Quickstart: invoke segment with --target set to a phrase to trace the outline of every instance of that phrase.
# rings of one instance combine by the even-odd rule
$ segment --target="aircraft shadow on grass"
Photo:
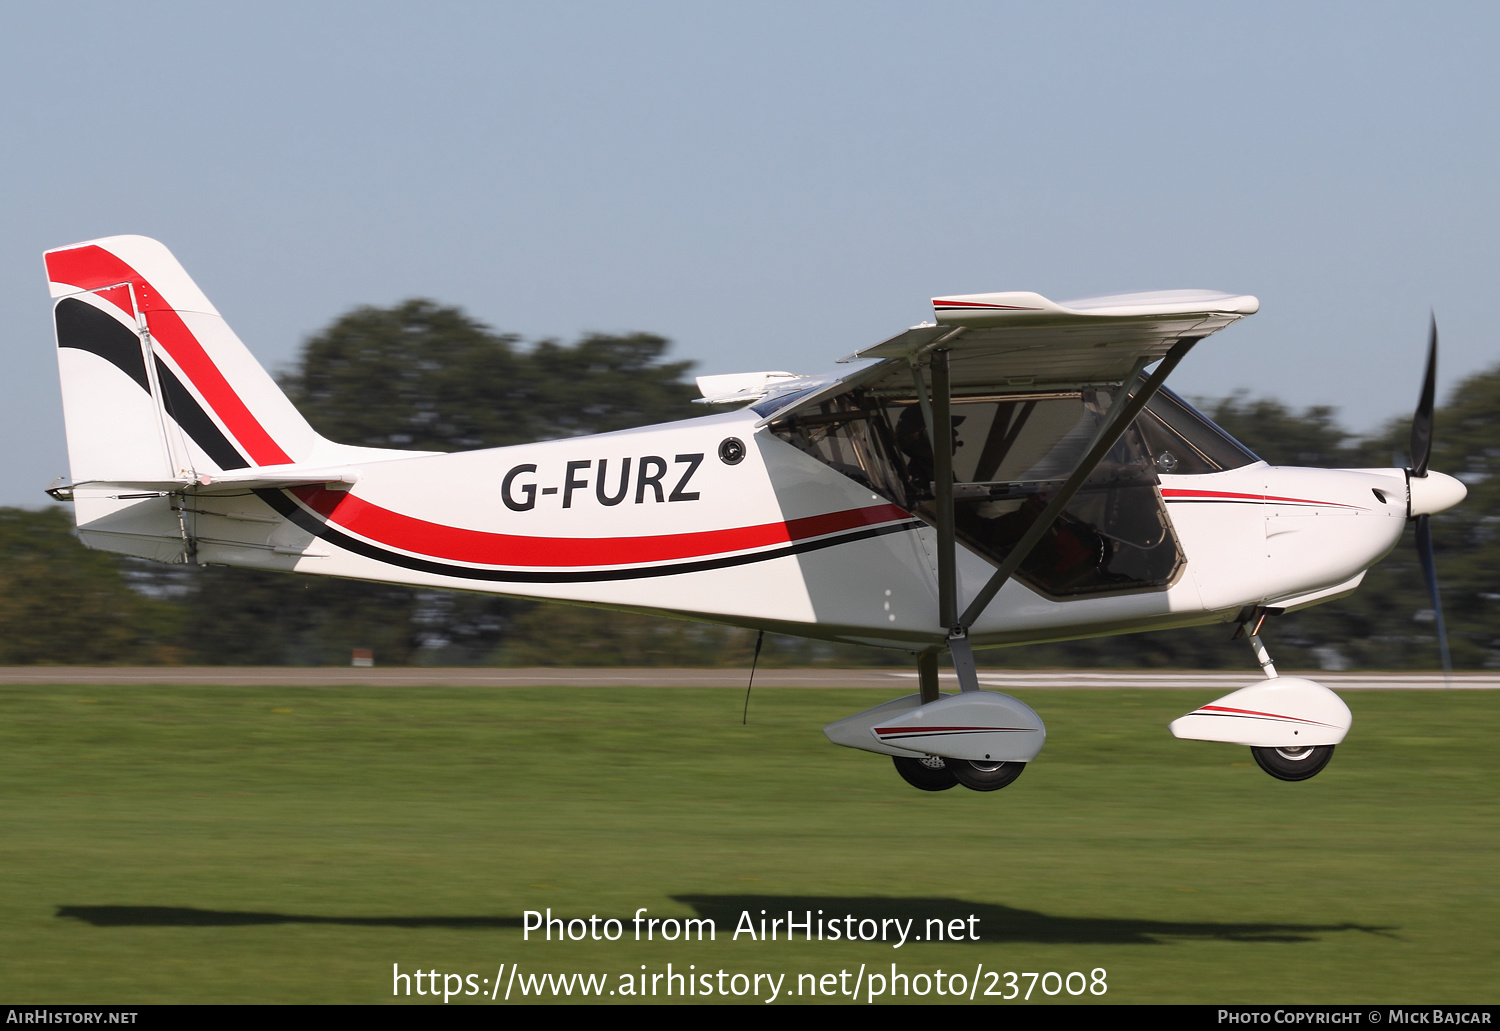
[[[1306,942],[1334,932],[1353,931],[1388,935],[1395,929],[1350,923],[1335,924],[1143,920],[1132,918],[1058,916],[996,904],[941,897],[877,897],[744,895],[676,895],[673,900],[691,907],[699,918],[711,918],[720,933],[731,935],[747,911],[758,929],[762,909],[768,919],[792,913],[800,924],[808,911],[824,920],[912,920],[912,934],[923,935],[928,920],[966,920],[977,916],[980,943],[1095,944],[1165,944],[1174,939],[1212,939],[1245,942]],[[169,906],[62,906],[57,906],[57,918],[78,920],[96,927],[232,927],[297,924],[474,930],[522,928],[523,916],[340,916],[251,911],[231,911]],[[628,931],[631,916],[618,917]]]
[[[491,929],[520,928],[524,925],[522,916],[336,916],[255,911],[230,911],[203,909],[194,907],[109,905],[101,906],[62,906],[57,907],[57,918],[79,920],[97,927],[164,927],[215,926],[220,927],[303,924],[404,928]]]

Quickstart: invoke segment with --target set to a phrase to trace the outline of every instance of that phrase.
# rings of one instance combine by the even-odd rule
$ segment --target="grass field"
[[[1208,698],[1178,691],[1017,692],[1047,719],[1050,742],[1025,776],[1001,793],[918,793],[899,780],[887,759],[826,744],[820,725],[890,696],[855,690],[757,690],[744,728],[738,692],[706,689],[305,689],[0,687],[0,1000],[8,1002],[390,1002],[393,968],[494,977],[501,962],[531,973],[639,974],[675,970],[784,973],[783,1002],[802,975],[900,968],[902,973],[1107,970],[1107,996],[1032,995],[1032,1002],[1496,1002],[1500,952],[1499,695],[1484,691],[1349,693],[1355,729],[1322,776],[1302,784],[1277,783],[1252,765],[1247,749],[1172,740],[1164,724]],[[730,941],[740,911],[881,917],[978,917],[979,942]],[[550,907],[556,915],[627,919],[622,941],[522,942],[522,913]],[[641,906],[657,917],[714,916],[716,942],[633,942],[628,920]],[[1011,990],[981,974],[978,990]]]

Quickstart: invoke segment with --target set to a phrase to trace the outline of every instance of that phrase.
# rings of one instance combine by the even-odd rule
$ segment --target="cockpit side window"
[[[769,427],[774,434],[870,490],[909,509],[908,493],[904,480],[909,472],[903,456],[892,440],[890,426],[881,407],[868,407],[862,398],[844,395],[778,420]]]
[[[1161,388],[1135,422],[1159,474],[1191,475],[1218,472],[1243,467],[1261,459],[1176,394],[1165,388]]]

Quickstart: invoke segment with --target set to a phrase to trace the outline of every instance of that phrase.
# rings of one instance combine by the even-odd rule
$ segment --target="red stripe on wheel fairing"
[[[1220,706],[1209,705],[1201,707],[1195,714],[1239,716],[1249,716],[1273,719],[1281,721],[1327,726],[1333,725],[1298,717]]]
[[[960,734],[1002,732],[1026,732],[1034,728],[990,727],[935,727],[920,727],[876,728],[875,733],[879,736],[917,736],[939,734]]]
[[[135,303],[146,316],[151,335],[162,346],[225,427],[254,463],[261,465],[291,463],[291,458],[283,451],[234,390],[199,341],[158,290],[128,263],[96,244],[45,254],[50,281],[87,290],[95,290],[134,320],[129,291],[123,288],[102,291],[98,288],[129,282],[135,285]]]
[[[852,529],[912,518],[898,506],[886,504],[758,525],[676,534],[628,537],[571,538],[512,535],[448,526],[395,512],[348,493],[303,486],[290,491],[312,511],[344,529],[374,543],[430,558],[481,565],[526,568],[558,568],[623,565],[678,561],[791,543]]]

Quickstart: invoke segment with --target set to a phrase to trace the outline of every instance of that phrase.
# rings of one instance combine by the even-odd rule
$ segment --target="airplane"
[[[1256,297],[1197,290],[1105,296],[1059,304],[1029,291],[935,297],[932,319],[842,359],[851,371],[822,377],[773,372],[699,377],[706,416],[629,430],[451,454],[335,444],[314,431],[162,243],[119,235],[47,251],[71,475],[48,492],[73,503],[79,536],[86,546],[171,563],[221,564],[652,611],[771,632],[905,650],[915,656],[918,690],[826,726],[831,742],[891,757],[900,777],[922,791],[1009,786],[1041,751],[1047,731],[1039,715],[1016,697],[979,688],[975,650],[1211,623],[1238,624],[1266,676],[1171,723],[1174,736],[1249,746],[1258,765],[1278,780],[1302,781],[1322,771],[1353,722],[1348,708],[1331,690],[1307,678],[1279,676],[1259,635],[1266,617],[1349,594],[1412,522],[1443,639],[1428,519],[1465,498],[1463,483],[1430,468],[1437,340],[1435,320],[1412,435],[1411,468],[1333,470],[1269,466],[1162,384],[1195,344],[1259,309]],[[960,690],[939,691],[939,659],[950,655]]]

